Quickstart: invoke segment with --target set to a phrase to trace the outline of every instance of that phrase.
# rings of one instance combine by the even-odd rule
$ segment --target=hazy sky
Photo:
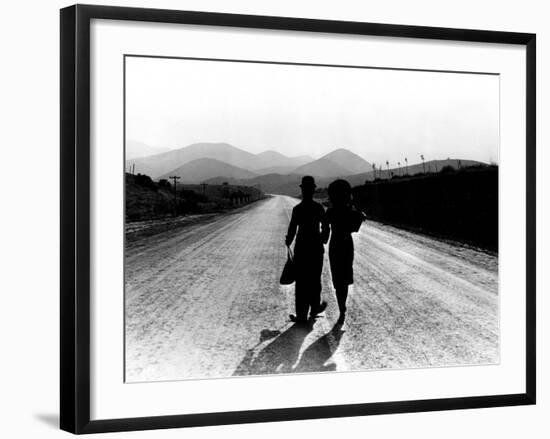
[[[422,153],[426,159],[462,158],[498,162],[499,122],[499,77],[491,75],[424,72],[223,62],[126,57],[126,105],[127,139],[139,141],[155,147],[179,148],[196,142],[225,142],[254,153],[272,149],[290,156],[307,154],[317,158],[337,148],[346,148],[375,163],[403,161],[406,156],[410,164],[419,161]]]

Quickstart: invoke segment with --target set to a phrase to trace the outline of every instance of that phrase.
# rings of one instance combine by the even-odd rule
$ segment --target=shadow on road
[[[248,350],[245,356],[234,372],[234,376],[275,374],[284,373],[335,371],[337,365],[333,363],[325,364],[331,358],[339,343],[344,332],[339,325],[335,325],[330,331],[311,344],[302,354],[299,359],[300,349],[306,337],[313,329],[312,325],[305,326],[293,325],[283,332],[265,329],[261,331],[258,345]],[[259,346],[272,338],[270,343],[258,350]]]
[[[315,372],[336,371],[336,365],[333,361],[327,364],[336,350],[345,331],[341,330],[341,325],[337,324],[330,331],[318,339],[313,343],[303,352],[299,362],[295,367],[293,372],[297,373],[302,372]]]

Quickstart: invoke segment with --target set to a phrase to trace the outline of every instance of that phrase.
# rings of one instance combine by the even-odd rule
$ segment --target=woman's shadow
[[[245,356],[234,372],[233,376],[307,372],[333,371],[337,369],[334,363],[326,365],[327,361],[331,358],[339,343],[343,333],[340,325],[335,325],[330,332],[324,335],[313,343],[303,352],[298,363],[300,349],[305,339],[313,328],[313,324],[303,325],[295,324],[283,332],[270,330],[262,330],[258,345],[248,350]],[[258,352],[257,347],[269,339],[274,339]]]
[[[303,352],[299,362],[294,369],[294,373],[315,372],[336,371],[337,365],[334,361],[329,362],[339,345],[344,332],[341,324],[335,324],[332,329],[314,342]]]

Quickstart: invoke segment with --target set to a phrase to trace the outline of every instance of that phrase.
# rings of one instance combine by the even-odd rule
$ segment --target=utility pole
[[[390,173],[389,166],[389,162],[387,159],[386,162],[388,173],[388,179],[390,179]]]
[[[205,195],[205,189],[207,185],[206,183],[202,183],[201,185],[203,189],[203,195]]]
[[[424,175],[426,173],[425,166],[424,156],[422,155],[421,154],[421,158],[423,166],[423,171]]]
[[[397,162],[398,166],[398,171],[400,177],[401,175],[401,173],[400,162]]]
[[[170,179],[173,179],[174,185],[174,216],[177,216],[177,180],[178,180],[182,177],[176,176],[169,176]]]
[[[406,175],[410,174],[409,173],[408,168],[408,160],[409,159],[405,158],[406,168]]]
[[[135,175],[135,161],[132,166],[132,175]]]

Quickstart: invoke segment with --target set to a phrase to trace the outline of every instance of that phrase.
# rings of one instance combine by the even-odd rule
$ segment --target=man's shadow
[[[336,364],[324,365],[330,359],[339,343],[343,333],[339,325],[334,326],[330,332],[324,335],[313,343],[303,352],[299,362],[296,366],[302,344],[313,328],[313,324],[301,325],[295,324],[282,333],[278,331],[266,330],[261,331],[259,344],[249,350],[234,372],[233,376],[252,375],[259,375],[285,373],[331,371],[336,369]],[[256,347],[270,338],[274,339],[258,352]],[[332,343],[328,342],[332,336]]]
[[[311,372],[315,372],[336,371],[337,366],[334,361],[327,363],[332,357],[339,345],[342,337],[345,332],[340,324],[335,324],[331,330],[313,343],[303,352],[298,365],[294,368],[294,372],[298,373]]]

